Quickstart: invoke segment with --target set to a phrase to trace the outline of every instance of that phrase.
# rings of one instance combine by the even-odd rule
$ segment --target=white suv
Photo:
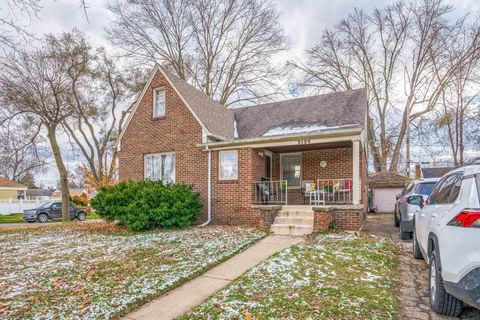
[[[415,258],[424,258],[429,265],[429,276],[430,304],[435,312],[446,315],[457,316],[462,312],[464,302],[480,310],[480,164],[475,164],[456,169],[445,175],[435,186],[425,205],[422,204],[422,195],[415,200],[422,209],[415,213],[413,231],[413,253]]]

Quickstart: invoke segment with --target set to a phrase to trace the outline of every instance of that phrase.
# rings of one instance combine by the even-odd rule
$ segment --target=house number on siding
[[[303,140],[299,140],[297,141],[299,145],[300,144],[308,144],[312,141],[309,139],[305,139]]]

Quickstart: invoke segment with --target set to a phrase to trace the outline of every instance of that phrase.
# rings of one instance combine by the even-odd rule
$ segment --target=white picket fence
[[[23,211],[24,210],[36,208],[40,206],[42,204],[48,201],[49,200],[25,200],[21,199],[19,200],[15,199],[11,199],[9,200],[0,200],[0,215],[6,215],[18,213],[22,213]]]

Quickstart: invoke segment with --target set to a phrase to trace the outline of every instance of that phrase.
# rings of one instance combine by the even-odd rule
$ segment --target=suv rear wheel
[[[452,316],[459,316],[463,309],[463,302],[459,300],[453,296],[447,293],[444,288],[443,280],[439,266],[439,261],[438,256],[435,250],[431,254],[430,258],[429,271],[429,289],[430,303],[433,310],[438,313],[443,315]]]
[[[46,223],[48,220],[48,215],[44,213],[42,213],[37,216],[37,221],[41,223]]]

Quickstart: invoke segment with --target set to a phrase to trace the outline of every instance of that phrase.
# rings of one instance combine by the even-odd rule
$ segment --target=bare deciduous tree
[[[28,117],[45,128],[60,177],[60,183],[62,191],[62,216],[64,221],[70,221],[68,208],[69,200],[68,174],[61,153],[57,133],[63,122],[73,115],[75,111],[72,107],[72,75],[83,72],[87,47],[82,36],[76,32],[62,34],[58,36],[48,35],[43,38],[36,47],[28,50],[21,49],[9,54],[0,60],[0,88],[2,101],[9,109],[11,117]]]
[[[11,48],[19,44],[19,39],[24,40],[32,37],[32,35],[28,28],[29,23],[33,20],[37,18],[42,8],[42,0],[4,0],[0,5],[0,44]],[[85,17],[88,21],[87,11],[88,7],[85,0],[79,0],[80,2],[79,6],[83,11]]]
[[[370,156],[376,171],[398,171],[402,149],[410,122],[418,119],[435,108],[443,91],[458,71],[469,61],[479,59],[480,49],[480,32],[477,24],[468,24],[466,18],[451,22],[447,16],[453,9],[440,0],[427,0],[420,2],[408,2],[401,0],[382,9],[375,9],[370,15],[358,9],[344,19],[331,30],[324,31],[321,42],[308,51],[309,62],[305,63],[290,63],[295,67],[303,71],[306,77],[301,85],[320,91],[340,91],[365,86],[368,90],[368,132]],[[457,36],[469,29],[468,41],[462,51],[453,57],[446,54],[450,46],[454,45]]]
[[[437,117],[434,117],[434,128],[440,141],[448,141],[448,145],[452,156],[454,165],[464,165],[465,161],[465,146],[470,135],[474,133],[473,128],[478,127],[478,118],[480,114],[478,107],[480,92],[479,86],[480,84],[480,61],[476,59],[469,59],[459,68],[452,78],[450,82],[442,92],[439,108],[436,113]],[[450,46],[448,50],[449,56],[454,56],[461,55],[469,41],[470,33],[465,31],[457,36],[454,45]]]
[[[230,0],[163,0],[159,1],[147,0],[115,0],[109,7],[115,17],[113,26],[108,33],[113,42],[126,50],[129,56],[142,63],[154,64],[158,62],[167,66],[181,78],[189,81],[206,94],[225,105],[237,104],[248,101],[265,99],[274,94],[274,76],[279,74],[279,70],[272,66],[272,57],[286,48],[286,41],[278,20],[279,14],[269,1],[251,0],[234,1]]]
[[[5,126],[0,128],[0,175],[12,180],[25,184],[31,183],[31,177],[47,168],[47,164],[48,154],[38,148],[38,144],[42,141],[39,135],[40,128],[31,125],[27,122],[21,123],[6,123]]]
[[[115,178],[115,164],[117,160],[117,153],[115,142],[125,123],[126,118],[133,106],[134,93],[139,76],[130,72],[128,81],[125,73],[118,69],[113,60],[109,58],[103,49],[97,50],[89,49],[86,53],[88,57],[83,72],[72,74],[72,91],[73,95],[72,106],[75,112],[73,116],[63,123],[66,130],[87,161],[89,173],[99,186],[103,180],[109,181]]]

